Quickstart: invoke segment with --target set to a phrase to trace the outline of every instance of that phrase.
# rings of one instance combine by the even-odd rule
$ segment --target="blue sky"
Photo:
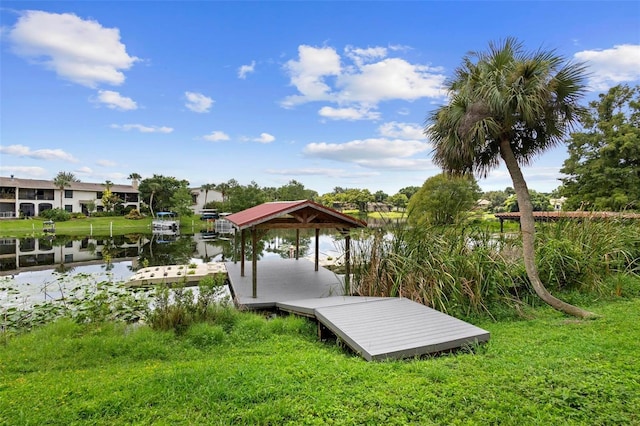
[[[150,1],[88,2],[3,1],[1,6],[0,175],[50,180],[60,171],[72,171],[81,181],[126,183],[132,171],[148,177],[155,173],[189,180],[192,186],[236,179],[242,184],[279,187],[294,178],[323,195],[337,186],[384,191],[391,195],[406,186],[418,186],[439,171],[430,161],[431,146],[421,133],[427,113],[447,101],[441,86],[469,51],[485,51],[489,42],[515,36],[529,49],[552,48],[569,59],[586,62],[591,72],[590,87],[585,103],[617,83],[640,83],[640,2],[472,2],[274,2]],[[567,154],[564,146],[545,154],[524,171],[531,190],[550,191],[559,186],[559,170]],[[484,190],[503,189],[512,184],[503,166],[478,182]]]

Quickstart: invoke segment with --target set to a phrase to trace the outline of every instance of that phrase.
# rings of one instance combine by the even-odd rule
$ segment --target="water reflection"
[[[73,288],[86,285],[87,281],[94,283],[107,282],[117,284],[128,280],[133,273],[142,267],[223,261],[239,259],[240,238],[213,238],[205,233],[197,233],[193,235],[127,235],[110,238],[85,236],[51,236],[39,238],[0,238],[0,308],[11,306],[24,306],[60,297]],[[257,254],[259,260],[294,258],[296,246],[296,231],[269,231],[257,244]],[[331,257],[335,258],[341,254],[342,246],[333,232],[323,232],[319,239],[319,255],[321,259]],[[315,256],[315,231],[300,231],[299,258]],[[251,244],[247,241],[245,259],[251,259],[253,254]]]

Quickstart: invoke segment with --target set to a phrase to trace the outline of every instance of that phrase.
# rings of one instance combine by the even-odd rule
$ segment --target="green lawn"
[[[121,216],[115,217],[91,217],[60,222],[55,222],[56,234],[61,235],[88,235],[92,233],[97,236],[120,235],[135,233],[147,233],[151,232],[151,217],[138,220],[127,219]],[[43,235],[43,219],[37,218],[32,219],[10,220],[0,220],[0,237],[18,237]],[[193,227],[197,231],[206,226],[206,223],[199,220],[199,216],[181,218],[181,228],[190,230]]]
[[[475,324],[492,332],[491,342],[475,350],[425,359],[369,363],[330,342],[317,342],[313,322],[295,317],[268,319],[252,314],[240,314],[231,325],[195,325],[181,337],[140,327],[127,327],[113,324],[84,326],[62,321],[0,343],[0,424],[146,424],[414,424],[597,425],[640,424],[640,299],[618,300],[585,306],[603,316],[593,321],[577,321],[544,307],[532,311],[533,319],[501,322],[482,321]]]

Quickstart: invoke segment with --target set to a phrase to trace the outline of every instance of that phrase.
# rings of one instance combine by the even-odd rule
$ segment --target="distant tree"
[[[285,201],[308,200],[312,200],[318,196],[317,192],[306,188],[303,184],[295,180],[290,180],[289,183],[277,189],[278,200]]]
[[[231,212],[238,212],[263,203],[265,202],[265,194],[257,184],[257,183],[253,181],[247,186],[236,184],[229,189],[228,200],[226,204]]]
[[[373,194],[374,196],[374,201],[380,203],[387,201],[387,200],[389,197],[389,195],[384,192],[385,191],[379,190]]]
[[[413,195],[420,190],[420,186],[409,186],[407,187],[401,188],[397,193],[404,194],[407,198],[409,201]]]
[[[206,207],[208,195],[209,190],[210,191],[215,190],[216,186],[215,184],[211,184],[207,183],[209,184],[203,184],[200,188],[201,192],[204,192],[205,194],[203,205],[205,205]]]
[[[427,179],[418,192],[409,200],[408,209],[408,221],[410,225],[416,226],[433,225],[438,226],[449,225],[461,222],[475,205],[481,193],[480,189],[475,179],[471,175],[458,176],[442,173]]]
[[[191,192],[187,187],[180,187],[173,192],[170,198],[170,210],[177,213],[181,216],[187,217],[193,215],[191,208],[193,200]]]
[[[139,174],[135,172],[129,174],[128,179],[132,181],[132,186],[135,188],[137,188],[139,184],[140,179],[142,179],[142,176]]]
[[[408,203],[408,199],[406,195],[402,193],[398,192],[387,199],[387,201],[397,209],[405,209]]]
[[[493,191],[487,191],[481,196],[492,204],[489,205],[489,210],[493,212],[497,212],[504,211],[505,208],[504,205],[505,202],[509,196],[506,191],[495,190]]]
[[[217,185],[215,189],[221,193],[223,201],[223,203],[228,201],[228,195],[229,191],[233,186],[237,186],[238,185],[237,181],[233,180],[228,181],[230,182],[224,183],[224,182]]]
[[[149,206],[150,212],[152,217],[155,217],[153,206],[154,202],[154,197],[156,193],[162,189],[162,185],[160,183],[156,182],[149,182],[148,184],[148,188],[150,192],[149,199]]]
[[[148,200],[149,206],[152,216],[158,211],[169,210],[172,206],[171,198],[178,189],[184,188],[188,189],[190,183],[186,180],[179,180],[174,177],[170,177],[154,174],[153,177],[142,180],[139,186],[139,190],[142,200]]]
[[[448,83],[448,104],[437,109],[428,117],[425,130],[434,147],[433,162],[447,171],[462,173],[475,172],[484,177],[504,160],[519,201],[523,257],[527,275],[536,294],[550,306],[569,314],[581,317],[592,317],[592,313],[564,302],[551,295],[540,280],[535,260],[535,224],[529,191],[520,166],[530,163],[543,152],[561,143],[573,125],[577,123],[584,109],[578,103],[584,92],[587,74],[584,65],[570,63],[554,52],[541,50],[530,52],[524,51],[522,44],[512,37],[502,42],[489,44],[489,52],[474,52],[463,58],[462,65],[455,70],[453,79]]]
[[[548,195],[538,192],[534,190],[529,190],[533,211],[548,211],[552,210],[553,206],[551,205],[550,198]],[[516,195],[511,195],[506,199],[504,203],[505,211],[510,212],[520,212],[517,197]]]
[[[63,209],[64,190],[67,186],[68,188],[72,182],[80,182],[80,180],[76,178],[74,174],[70,172],[61,171],[57,174],[53,180],[53,184],[60,190],[60,208]]]
[[[349,188],[335,195],[335,201],[349,204],[353,204],[357,206],[358,210],[363,213],[367,212],[368,203],[373,202],[374,198],[368,189]]]
[[[262,190],[263,193],[267,202],[275,201],[279,200],[278,188],[274,187],[263,187]]]
[[[333,208],[336,201],[335,198],[335,194],[331,193],[327,193],[322,195],[317,198],[317,201],[321,204],[328,207]]]
[[[123,202],[120,198],[111,191],[111,187],[113,186],[113,182],[108,179],[105,183],[105,189],[103,192],[102,198],[101,200],[106,212],[110,212],[114,209],[117,204]]]
[[[612,88],[606,93],[600,95],[598,100],[590,102],[588,112],[583,122],[585,130],[571,134],[568,144],[569,157],[564,162],[561,172],[569,176],[562,179],[563,183],[562,195],[568,198],[565,207],[570,210],[582,208],[587,209],[618,211],[629,209],[640,209],[640,86],[631,87],[624,85],[619,85]]]

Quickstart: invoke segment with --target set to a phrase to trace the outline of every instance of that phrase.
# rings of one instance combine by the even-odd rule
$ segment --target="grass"
[[[546,307],[532,309],[529,320],[492,322],[485,320],[476,324],[492,332],[491,341],[482,347],[433,358],[369,363],[330,342],[317,342],[312,321],[296,317],[268,318],[254,314],[236,312],[232,322],[227,318],[223,324],[196,324],[180,335],[152,330],[144,326],[127,326],[115,323],[77,324],[66,319],[12,338],[0,346],[0,424],[349,424],[509,424],[640,424],[640,363],[636,362],[640,347],[640,298],[595,303],[587,308],[599,312],[603,317],[590,321],[572,320]]]
[[[56,222],[55,226],[57,235],[88,235],[92,232],[96,236],[121,235],[133,233],[151,233],[151,217],[138,220],[133,220],[120,216],[113,217],[90,217],[79,219],[73,219],[63,222]],[[0,237],[13,237],[36,236],[43,235],[43,219],[39,218],[34,219],[10,220],[0,220]],[[198,216],[181,218],[181,229],[189,230],[193,227],[196,231],[207,228],[206,222],[200,221]]]

